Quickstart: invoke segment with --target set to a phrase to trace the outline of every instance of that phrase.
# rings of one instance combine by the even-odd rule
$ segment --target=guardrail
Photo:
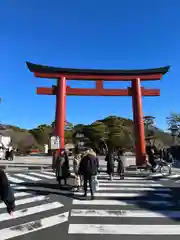
[[[17,168],[20,168],[24,170],[26,169],[26,170],[30,169],[28,170],[39,170],[52,169],[52,165],[50,164],[32,164],[30,163],[26,164],[22,164],[18,163],[20,164],[16,163],[18,164],[8,163],[10,164],[0,164],[0,168],[5,170]]]

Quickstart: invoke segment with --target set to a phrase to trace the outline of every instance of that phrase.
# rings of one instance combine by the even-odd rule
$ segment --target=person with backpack
[[[12,215],[13,215],[13,212],[15,208],[15,199],[13,191],[8,181],[8,179],[5,173],[1,168],[0,170],[0,197],[1,199],[5,204],[7,208],[7,212]]]
[[[108,150],[108,152],[105,158],[105,160],[107,163],[107,173],[109,176],[109,180],[113,180],[114,170],[114,159],[113,152],[110,150]]]
[[[80,162],[79,170],[79,174],[83,176],[84,184],[83,182],[84,192],[84,197],[88,196],[87,195],[87,185],[89,182],[89,186],[91,194],[91,198],[93,201],[94,197],[94,192],[93,185],[92,180],[93,182],[93,177],[94,177],[98,174],[99,162],[97,156],[96,158],[96,154],[92,149],[88,149],[83,156]]]

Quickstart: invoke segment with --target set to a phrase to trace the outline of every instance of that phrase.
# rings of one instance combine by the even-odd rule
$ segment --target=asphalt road
[[[69,211],[71,207],[73,194],[71,190],[73,183],[73,179],[68,179],[68,186],[60,188],[57,183],[53,172],[48,172],[12,172],[7,174],[9,180],[14,190],[16,199],[16,209],[14,213],[14,217],[9,216],[6,212],[6,209],[3,203],[0,203],[0,239],[2,240],[7,239],[28,240],[51,239],[54,235],[56,231],[58,234],[67,235],[68,227],[68,221]],[[53,239],[59,239],[60,235],[56,235]]]
[[[0,160],[0,164],[44,164],[51,165],[52,163],[52,156],[15,156],[14,160],[12,161],[4,160]],[[133,156],[128,156],[124,158],[126,158],[126,161],[128,165],[134,165],[135,163],[135,157]],[[104,156],[98,156],[100,162],[104,162]],[[72,162],[72,157],[69,157],[70,165]]]
[[[126,174],[125,180],[121,180],[116,176],[113,181],[109,181],[106,174],[102,172],[99,176],[99,189],[97,190],[95,200],[84,199],[81,193],[70,191],[73,184],[73,179],[69,179],[67,187],[59,189],[53,172],[10,172],[8,177],[15,192],[16,198],[16,210],[13,218],[7,214],[4,204],[0,202],[0,239],[27,240],[40,240],[38,239],[48,240],[53,237],[53,240],[59,240],[60,238],[72,240],[80,240],[101,239],[105,240],[110,238],[113,240],[119,239],[124,240],[138,239],[148,240],[153,237],[155,240],[160,238],[165,239],[179,239],[180,235],[180,191],[179,184],[172,179],[160,179],[156,176],[152,177],[140,177],[131,173]]]

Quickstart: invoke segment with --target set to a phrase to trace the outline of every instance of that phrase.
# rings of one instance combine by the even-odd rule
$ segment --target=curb
[[[52,169],[52,166],[50,165],[38,165],[40,166],[36,165],[29,165],[31,166],[27,165],[0,165],[0,169],[6,170],[17,169],[17,168],[23,170],[43,170]]]

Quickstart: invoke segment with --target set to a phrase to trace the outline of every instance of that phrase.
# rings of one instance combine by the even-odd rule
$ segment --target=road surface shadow
[[[158,181],[163,177],[143,176],[142,174],[138,175],[133,174],[135,175],[130,175],[126,173],[124,179],[129,176],[133,177],[134,176],[144,178],[144,179],[142,183],[146,183],[144,180],[149,180],[153,180],[152,184],[157,183],[161,184],[161,186],[150,186],[151,184],[150,182],[148,187],[153,189],[153,191],[147,190],[145,189],[137,191],[129,191],[127,186],[127,190],[125,189],[117,191],[120,193],[139,193],[143,195],[144,196],[130,197],[108,197],[108,192],[109,194],[111,190],[112,189],[107,187],[107,191],[103,191],[107,193],[107,195],[104,199],[110,200],[121,201],[125,202],[128,206],[133,205],[139,209],[143,210],[149,210],[150,212],[159,213],[163,218],[163,215],[170,219],[179,223],[180,221],[180,186],[175,186],[175,185],[171,187],[162,185],[162,181]],[[107,177],[99,175],[98,180],[102,180],[107,181],[108,179]],[[137,179],[135,177],[134,179],[136,186],[135,185],[134,188],[138,187]],[[113,185],[113,180],[109,182]],[[101,182],[99,182],[99,187],[101,187]],[[105,187],[104,183],[102,187]],[[142,187],[145,188],[146,186]],[[114,181],[116,181],[117,177],[116,179]]]
[[[59,195],[79,200],[83,198],[80,196],[75,196],[74,193],[74,188],[76,187],[70,184],[64,185],[60,185],[57,183],[48,183],[36,182],[38,183],[30,182],[26,182],[24,183],[20,183],[16,184],[16,187],[14,187],[15,191],[18,191],[29,192],[35,195],[48,195],[52,194]]]
[[[169,219],[172,219],[173,221],[180,222],[180,187],[177,187],[169,188],[171,190],[168,192],[163,192],[159,189],[156,187],[153,187],[155,191],[143,191],[143,197],[138,197],[133,198],[133,200],[137,200],[134,205],[138,207],[138,208],[148,210],[152,212],[161,214],[162,217],[165,216]],[[113,200],[120,200],[126,202],[127,199],[119,199],[113,198]],[[152,204],[151,200],[152,201],[156,201],[156,203],[156,204]],[[157,204],[157,203],[159,200],[159,204]],[[159,188],[163,188],[163,187],[159,187]],[[164,188],[168,188],[167,187],[164,187]]]

